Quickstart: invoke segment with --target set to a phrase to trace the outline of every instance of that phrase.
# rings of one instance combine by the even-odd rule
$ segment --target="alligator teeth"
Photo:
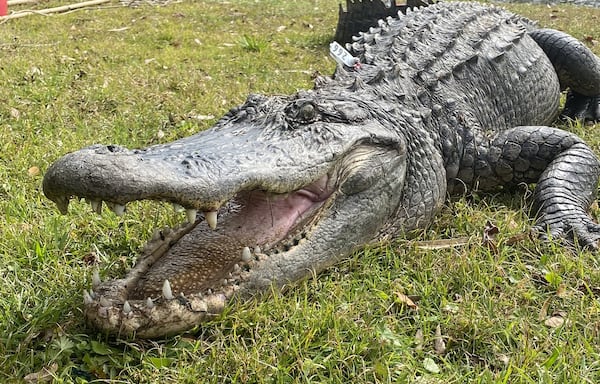
[[[89,293],[85,290],[84,289],[83,294],[84,304],[87,305],[92,304],[93,300]]]
[[[172,300],[174,297],[172,293],[171,285],[170,284],[168,280],[165,280],[163,284],[162,291],[163,297],[168,300]]]
[[[263,253],[261,252],[261,248],[257,245],[256,247],[255,245],[254,252],[256,254]]]
[[[115,202],[115,204],[110,207],[110,208],[116,215],[120,217],[123,216],[123,215],[125,211],[125,207],[124,205],[116,204]]]
[[[175,212],[179,213],[184,211],[186,209],[182,206],[178,204],[174,203],[172,204],[174,211],[175,209]]]
[[[234,264],[233,268],[233,272],[236,273],[240,272],[241,270],[241,266],[240,268],[239,264],[235,263],[237,264]]]
[[[186,209],[186,213],[187,219],[189,223],[193,223],[196,221],[197,211],[196,209]],[[216,228],[216,212],[215,215],[215,221],[214,225]],[[210,227],[213,229],[214,229],[212,226]],[[208,221],[208,216],[207,219]]]
[[[123,307],[123,313],[126,315],[132,312],[132,309],[128,301],[125,301]]]
[[[99,214],[101,213],[102,201],[100,200],[88,200],[90,204],[92,211],[93,211]]]
[[[151,298],[149,296],[146,300],[146,306],[149,310],[150,309],[154,308],[154,304]]]
[[[216,229],[217,223],[217,212],[215,211],[211,211],[209,212],[205,212],[204,215],[208,224],[211,229]]]
[[[92,278],[92,287],[95,288],[101,284],[101,280],[99,275],[99,271],[96,267],[93,271]]]
[[[69,197],[61,196],[56,199],[55,202],[59,210],[62,214],[68,214]]]
[[[252,257],[249,247],[244,247],[242,253],[241,260],[246,263],[251,261]]]
[[[93,299],[95,299],[96,295],[94,291],[92,290],[94,289],[90,289],[89,292],[90,297]]]

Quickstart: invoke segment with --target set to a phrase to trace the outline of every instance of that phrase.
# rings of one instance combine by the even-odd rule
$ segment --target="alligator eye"
[[[298,112],[298,118],[301,120],[309,122],[314,120],[316,116],[316,110],[313,104],[309,103],[305,103],[305,104],[301,106]]]

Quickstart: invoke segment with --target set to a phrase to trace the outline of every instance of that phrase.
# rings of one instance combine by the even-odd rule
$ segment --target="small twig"
[[[35,14],[47,15],[49,14],[62,12],[69,11],[86,7],[107,3],[112,0],[91,0],[93,1],[88,1],[57,7],[38,10],[27,10],[18,12],[5,16],[0,17],[0,21],[2,21],[10,19],[19,18]]]
[[[39,2],[39,0],[9,0],[8,2],[7,0],[7,5],[10,6],[26,4],[35,4]]]

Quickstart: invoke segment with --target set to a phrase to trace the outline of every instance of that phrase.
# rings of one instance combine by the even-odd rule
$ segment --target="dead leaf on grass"
[[[548,308],[550,303],[552,299],[552,297],[548,297],[550,298],[546,299],[542,306],[538,315],[538,320],[541,321],[547,317],[548,315]]]
[[[552,316],[545,320],[544,324],[549,327],[552,328],[557,328],[561,326],[565,323],[565,319],[563,317],[559,316]]]
[[[50,382],[53,378],[54,375],[58,368],[58,364],[53,362],[50,366],[42,368],[40,371],[33,373],[28,374],[24,378],[25,383],[39,383]]]
[[[419,351],[423,349],[424,337],[422,329],[419,328],[416,332],[414,338],[415,348],[418,352]]]
[[[403,304],[414,310],[418,310],[418,306],[412,298],[404,294],[396,292],[396,297],[395,302],[398,304]],[[417,299],[418,301],[418,297],[414,297]]]
[[[33,166],[28,169],[28,174],[30,177],[34,177],[39,175],[40,174],[40,170],[39,167],[35,166]]]
[[[435,331],[434,344],[434,349],[437,354],[441,355],[445,354],[446,350],[446,344],[443,338],[441,330],[441,326],[438,324]]]
[[[558,310],[560,311],[555,311],[551,316],[544,321],[545,325],[551,328],[557,328],[562,326],[563,325],[568,323],[568,320],[566,319],[567,313],[563,311]]]
[[[10,111],[10,116],[16,120],[18,120],[20,117],[20,111],[15,108],[11,108]]]
[[[530,233],[528,232],[522,232],[512,236],[506,240],[505,244],[511,246],[518,243],[522,242],[530,238]]]
[[[495,253],[497,252],[496,236],[499,232],[499,228],[492,223],[492,222],[488,220],[485,225],[483,232],[483,239],[482,244],[489,249]]]
[[[423,366],[428,372],[436,374],[440,373],[441,370],[437,364],[434,360],[428,357],[423,360]]]

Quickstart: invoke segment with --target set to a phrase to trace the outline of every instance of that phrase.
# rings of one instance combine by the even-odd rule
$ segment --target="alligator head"
[[[402,138],[368,97],[355,95],[352,90],[325,92],[317,90],[286,96],[250,96],[242,106],[232,109],[210,129],[170,143],[134,150],[112,145],[94,145],[63,156],[48,169],[43,182],[44,193],[66,214],[70,198],[78,197],[87,199],[95,210],[102,209],[103,202],[117,214],[122,214],[128,202],[145,199],[175,203],[186,209],[189,222],[176,229],[157,231],[142,252],[134,268],[123,279],[101,282],[96,273],[92,280],[93,289],[84,293],[85,316],[91,325],[112,334],[154,337],[187,330],[221,312],[229,299],[247,297],[283,286],[319,271],[351,253],[353,249],[374,239],[388,226],[399,205],[406,167],[406,147]]]

